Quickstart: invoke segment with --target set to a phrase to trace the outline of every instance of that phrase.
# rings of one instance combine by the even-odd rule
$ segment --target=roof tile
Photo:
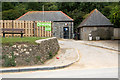
[[[86,19],[82,20],[84,21],[82,22],[81,23],[78,27],[91,26],[112,26],[114,24],[110,24],[112,23],[108,20],[110,19],[108,19],[100,12],[96,9],[95,9],[92,11],[91,12]]]
[[[15,20],[22,20],[35,21],[72,21],[74,20],[61,11],[30,11],[26,13],[17,19]]]

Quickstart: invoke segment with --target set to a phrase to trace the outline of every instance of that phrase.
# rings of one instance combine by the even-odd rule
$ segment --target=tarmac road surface
[[[49,71],[42,71],[28,72],[15,73],[7,74],[6,73],[2,75],[2,78],[118,78],[118,75],[117,68],[104,68],[100,69],[91,69],[77,70],[64,70],[64,69]]]

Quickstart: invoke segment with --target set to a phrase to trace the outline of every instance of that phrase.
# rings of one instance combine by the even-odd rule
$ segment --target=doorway
[[[69,27],[63,27],[63,35],[64,39],[69,39]]]

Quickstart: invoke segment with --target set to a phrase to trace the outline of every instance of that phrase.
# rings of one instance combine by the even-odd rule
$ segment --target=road
[[[94,47],[80,43],[79,41],[69,40],[62,40],[64,41],[60,41],[58,42],[62,45],[59,45],[63,48],[67,48],[65,47],[70,48],[74,48],[79,50],[79,55],[80,53],[81,58],[78,62],[68,68],[73,69],[73,68],[76,69],[87,69],[91,68],[89,69],[94,68],[92,69],[97,68],[106,68],[110,67],[108,68],[117,67],[118,65],[118,52],[116,51],[114,51],[102,48]]]
[[[117,68],[103,68],[101,69],[92,69],[78,70],[66,70],[62,69],[53,71],[42,71],[28,72],[15,73],[9,74],[3,74],[2,77],[5,78],[117,78],[118,77],[117,74]]]
[[[80,60],[74,64],[66,68],[57,70],[45,71],[40,71],[28,72],[12,73],[8,73],[2,74],[2,77],[5,78],[117,78],[118,76],[118,53],[115,51],[105,49],[96,47],[89,46],[81,43],[77,41],[71,40],[59,40],[60,46],[62,48],[74,48],[78,50],[80,55]]]

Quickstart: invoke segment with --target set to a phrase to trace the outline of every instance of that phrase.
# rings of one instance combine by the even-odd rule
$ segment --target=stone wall
[[[100,38],[105,40],[108,39],[112,39],[113,35],[113,27],[83,27],[82,29],[81,27],[80,34],[80,38],[83,40],[89,40],[88,36],[89,38],[89,34],[92,34],[93,40],[95,40],[96,36],[100,36]]]
[[[64,34],[63,29],[65,27],[69,27],[69,39],[71,39],[73,35],[73,22],[53,22],[52,27],[53,25],[53,36],[59,38],[64,38]],[[66,26],[66,24],[67,24],[67,25]]]
[[[8,56],[8,58],[12,58],[14,54],[15,58],[16,56],[15,60],[16,66],[28,66],[33,65],[31,66],[35,65],[39,65],[42,64],[47,60],[51,58],[55,55],[56,55],[60,47],[59,46],[57,39],[54,37],[53,38],[43,39],[35,41],[36,43],[37,44],[23,43],[17,43],[11,46],[9,45],[3,45],[2,48],[2,53],[3,57]],[[5,59],[3,59],[3,64],[5,63]]]

